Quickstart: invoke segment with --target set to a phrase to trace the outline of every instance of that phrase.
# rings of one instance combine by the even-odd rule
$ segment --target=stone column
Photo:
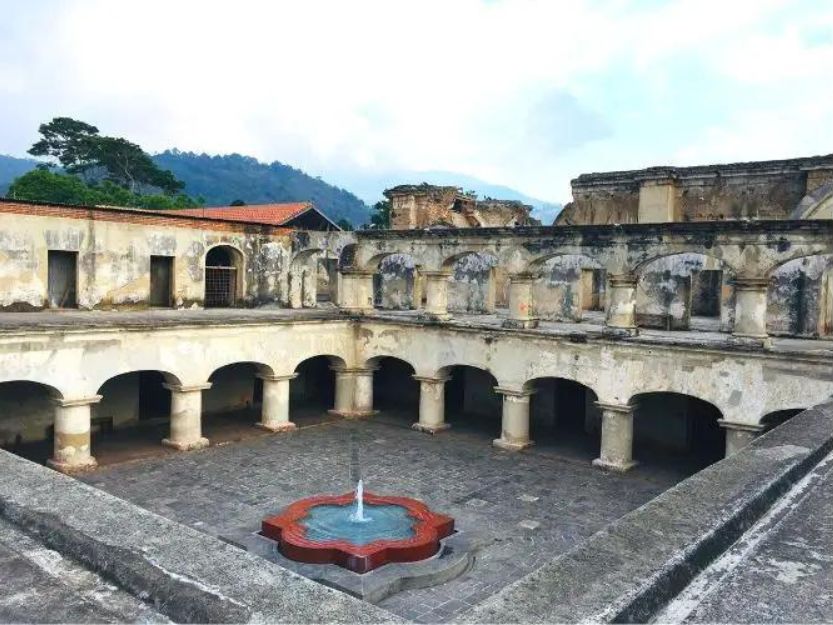
[[[284,375],[257,375],[263,382],[263,397],[261,422],[257,426],[273,432],[284,432],[296,429],[296,424],[290,421],[290,381],[297,377],[296,373]]]
[[[49,466],[64,473],[75,473],[93,469],[97,466],[96,460],[91,454],[91,405],[97,403],[103,398],[99,394],[88,398],[68,399],[55,399],[54,442],[53,457],[48,462]]]
[[[376,369],[375,367],[361,368],[354,368],[339,366],[332,367],[336,377],[335,386],[335,406],[329,412],[333,414],[347,418],[358,418],[370,416],[376,412],[373,408],[373,373]]]
[[[412,424],[412,429],[432,434],[448,429],[450,425],[445,422],[444,407],[444,389],[449,377],[445,376],[436,377],[413,375],[414,379],[420,382],[419,422]]]
[[[163,444],[181,451],[199,449],[209,446],[209,440],[202,436],[201,422],[202,410],[202,391],[211,388],[211,383],[187,386],[175,384],[164,384],[163,387],[171,391],[170,435],[162,441]]]
[[[302,295],[301,302],[303,308],[312,308],[317,307],[317,296],[318,268],[317,263],[312,266],[306,266],[301,275]]]
[[[495,392],[503,395],[502,414],[502,426],[501,437],[493,441],[494,446],[511,451],[519,451],[534,444],[529,438],[530,422],[530,397],[535,390],[518,390],[495,387]]]
[[[289,278],[289,307],[293,309],[298,309],[302,308],[303,304],[302,298],[303,284],[302,272],[296,269],[290,270],[288,280]]]
[[[636,295],[637,277],[630,274],[623,274],[619,275],[609,275],[608,280],[608,306],[606,316],[606,327],[621,329],[636,332]]]
[[[636,466],[637,462],[633,461],[633,420],[634,406],[610,404],[596,402],[602,413],[602,425],[600,458],[593,460],[593,465],[601,468],[618,472],[625,472]]]
[[[735,317],[733,335],[741,337],[763,338],[767,337],[766,323],[768,279],[764,278],[736,278],[734,282],[736,303],[735,308]]]
[[[373,299],[373,271],[354,269],[347,269],[341,272],[341,309],[346,312],[356,314],[361,314],[372,312],[374,308]]]
[[[503,322],[503,326],[511,328],[533,328],[538,326],[538,319],[534,316],[533,303],[533,284],[536,277],[531,274],[518,274],[510,276],[509,291],[509,317]]]
[[[451,316],[448,311],[448,285],[451,273],[447,271],[429,271],[422,274],[425,279],[425,290],[427,299],[425,313],[428,317],[438,320],[449,320]]]
[[[759,435],[765,429],[761,425],[727,421],[722,419],[718,421],[720,427],[725,429],[725,457],[728,457],[747,445]]]

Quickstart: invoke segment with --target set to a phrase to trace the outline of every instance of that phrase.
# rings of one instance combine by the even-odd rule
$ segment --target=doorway
[[[150,305],[154,307],[170,307],[172,303],[173,283],[173,257],[165,256],[150,256]]]
[[[77,252],[48,250],[48,302],[50,308],[77,308]]]

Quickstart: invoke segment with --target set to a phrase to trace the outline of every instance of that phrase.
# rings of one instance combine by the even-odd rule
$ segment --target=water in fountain
[[[355,496],[356,504],[355,511],[349,516],[351,522],[358,523],[363,523],[370,522],[372,519],[364,515],[363,486],[363,481],[359,478],[356,490],[356,498]]]

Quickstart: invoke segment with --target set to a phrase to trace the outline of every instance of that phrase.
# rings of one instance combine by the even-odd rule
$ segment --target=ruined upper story
[[[640,170],[582,174],[572,181],[573,202],[567,205],[555,221],[556,225],[651,223],[681,221],[696,221],[800,219],[833,219],[833,154],[806,158],[686,167],[659,166]]]
[[[384,194],[391,202],[391,228],[397,230],[416,229],[436,227],[470,228],[491,227],[507,227],[533,225],[539,223],[530,217],[531,207],[518,201],[487,198],[479,201],[474,194],[462,192],[457,186],[439,186],[423,183],[418,185],[401,185],[385,190]]]

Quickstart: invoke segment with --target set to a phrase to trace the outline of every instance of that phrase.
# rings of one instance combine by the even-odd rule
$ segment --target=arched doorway
[[[262,372],[268,373],[261,364],[250,362],[241,362],[225,365],[215,370],[208,379],[212,386],[203,392],[203,433],[211,440],[235,440],[254,434],[253,426],[260,421],[263,396],[263,380],[257,376]]]
[[[335,372],[333,368],[344,365],[344,361],[336,356],[320,355],[303,360],[295,369],[296,376],[290,383],[290,419],[298,425],[312,423],[329,419],[328,410],[333,408],[335,400]]]
[[[629,402],[634,406],[634,457],[640,464],[684,476],[690,475],[723,458],[725,454],[725,433],[719,424],[722,414],[714,405],[693,396],[670,392],[651,392],[638,395]]]
[[[439,374],[450,377],[445,388],[445,420],[458,431],[470,430],[486,435],[491,439],[499,437],[501,430],[502,408],[502,397],[493,390],[498,384],[494,376],[487,371],[473,366],[457,365],[442,368]]]
[[[236,305],[242,294],[243,282],[243,263],[242,254],[236,249],[227,245],[220,245],[210,249],[205,258],[205,294],[204,303],[205,307],[231,307]]]
[[[791,409],[785,409],[771,412],[762,417],[760,424],[764,427],[764,431],[768,431],[784,423],[798,414],[805,411],[807,408],[795,408]]]
[[[560,378],[536,378],[527,383],[527,387],[535,392],[530,397],[530,434],[537,447],[551,450],[561,454],[590,461],[599,456],[601,424],[601,410],[596,406],[597,396],[592,389],[576,381]]]
[[[39,463],[45,463],[52,455],[55,413],[54,399],[60,398],[60,393],[52,387],[39,383],[28,381],[10,381],[0,383],[0,448]]]
[[[367,365],[376,367],[373,376],[373,407],[381,411],[379,417],[409,426],[419,419],[419,397],[420,391],[419,384],[413,377],[415,372],[413,367],[405,361],[394,357],[384,357],[372,358]]]

